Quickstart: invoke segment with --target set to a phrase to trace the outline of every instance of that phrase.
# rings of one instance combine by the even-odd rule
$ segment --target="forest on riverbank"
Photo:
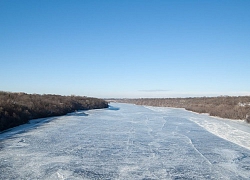
[[[82,96],[66,96],[46,94],[46,95],[19,93],[4,92],[0,92],[0,131],[1,131],[23,124],[27,123],[30,119],[42,118],[54,116],[64,115],[68,113],[73,112],[77,110],[84,110],[104,108],[108,108],[108,102],[101,99]]]
[[[235,119],[239,119],[246,120],[246,122],[250,123],[250,96],[236,96],[238,97],[230,96],[220,96],[218,97],[201,97],[179,98],[151,98],[129,99],[118,99],[114,100],[117,102],[130,103],[140,105],[154,106],[163,107],[167,107],[184,108],[187,110],[199,113],[207,113],[212,116],[217,116],[222,118]]]

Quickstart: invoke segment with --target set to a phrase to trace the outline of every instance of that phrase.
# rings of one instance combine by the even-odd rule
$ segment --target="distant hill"
[[[114,101],[118,102],[131,103],[139,105],[143,105],[163,107],[169,107],[184,108],[187,110],[193,111],[199,113],[207,113],[212,116],[217,116],[222,118],[235,119],[239,119],[246,120],[246,122],[250,123],[250,96],[240,96],[236,97],[232,96],[221,96],[217,97],[204,97],[182,98],[151,98],[129,99],[117,99]]]
[[[107,108],[109,103],[101,99],[87,97],[75,96],[70,96],[52,95],[48,94],[46,95],[32,94],[20,93],[0,92],[0,131],[1,131],[26,123],[32,119],[49,117],[54,116],[64,115],[68,113],[73,112],[76,110],[85,110],[103,108]]]

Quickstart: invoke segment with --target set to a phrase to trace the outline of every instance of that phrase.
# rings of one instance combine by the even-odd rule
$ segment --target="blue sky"
[[[82,95],[105,98],[114,97],[177,97],[200,96],[235,95],[250,95],[250,1],[244,0],[203,0],[175,0],[171,1],[163,0],[133,0],[129,1],[105,0],[86,0],[45,0],[41,1],[31,0],[0,0],[0,90],[4,91],[34,93],[45,94]]]

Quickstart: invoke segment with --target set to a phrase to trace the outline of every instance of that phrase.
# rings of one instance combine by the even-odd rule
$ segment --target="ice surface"
[[[155,107],[145,106],[149,109],[158,112],[166,113],[166,111],[169,115],[170,113],[174,113],[177,115],[176,116],[188,119],[194,122],[200,126],[204,128],[210,132],[220,137],[237,144],[250,150],[250,124],[248,124],[242,120],[234,120],[226,119],[211,117],[206,114],[199,114],[190,112],[180,109],[175,108]]]
[[[250,153],[249,146],[244,144],[249,139],[249,126],[242,123],[227,121],[193,113],[180,109],[147,107],[125,104],[117,104],[113,103],[111,108],[72,113],[68,115],[40,120],[35,123],[21,126],[0,134],[0,179],[118,179],[208,179],[250,179]]]

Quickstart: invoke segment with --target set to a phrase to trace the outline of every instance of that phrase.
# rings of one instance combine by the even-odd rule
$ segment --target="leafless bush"
[[[188,98],[152,98],[130,99],[120,99],[116,101],[130,103],[141,105],[158,106],[167,107],[171,107],[184,108],[188,110],[200,113],[207,113],[211,115],[212,116],[216,116],[224,118],[235,119],[244,119],[248,122],[250,122],[249,114],[247,118],[246,119],[246,115],[250,113],[250,96],[240,96],[236,97],[226,96],[222,96],[218,97],[210,97]]]
[[[246,117],[246,122],[249,123],[250,123],[250,114],[247,114]]]
[[[76,110],[85,110],[90,109],[103,108],[108,107],[108,103],[103,100],[95,98],[84,97],[78,96],[70,96],[50,95],[28,94],[22,93],[18,93],[0,92],[0,131],[22,124],[27,123],[31,119],[62,115],[72,112]]]

